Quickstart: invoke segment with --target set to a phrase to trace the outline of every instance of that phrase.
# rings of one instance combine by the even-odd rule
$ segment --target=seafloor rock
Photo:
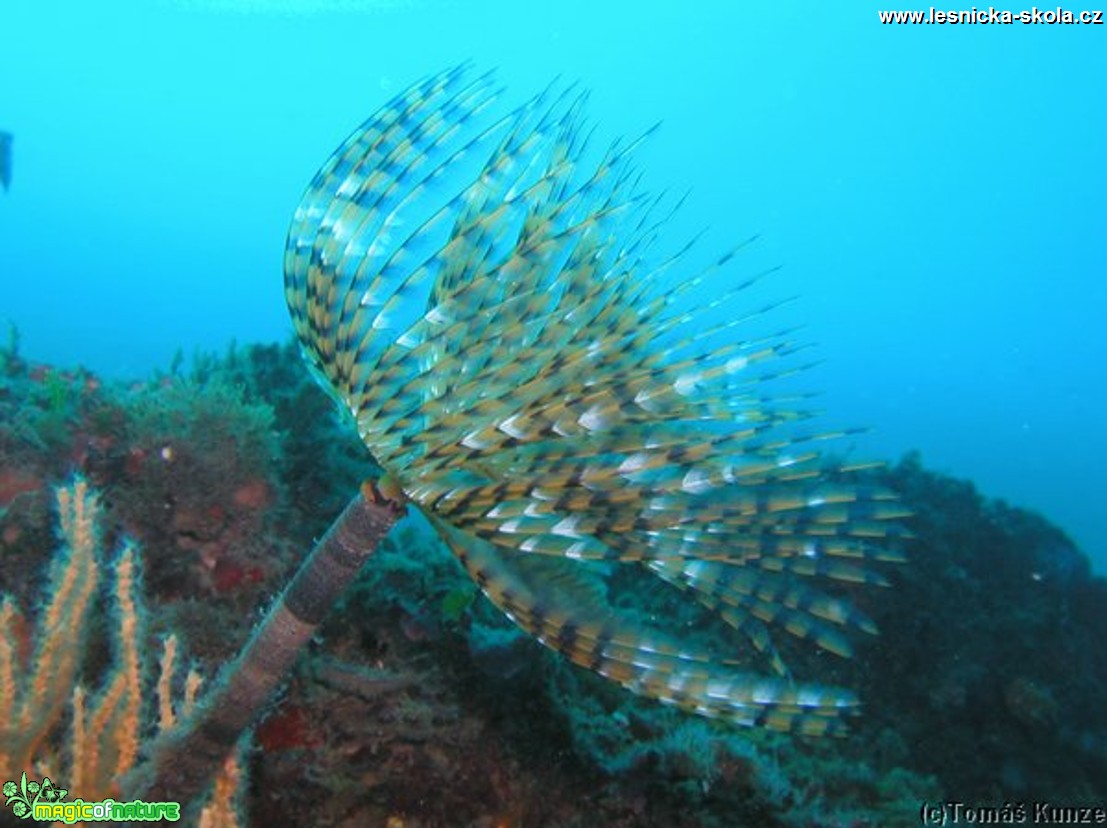
[[[1033,797],[1100,802],[1107,793],[1107,707],[1103,703],[1103,689],[1107,684],[1107,580],[1091,575],[1088,561],[1059,529],[1034,513],[980,496],[971,483],[926,471],[915,454],[880,474],[916,513],[907,523],[917,536],[910,548],[911,562],[894,573],[895,587],[877,596],[870,609],[883,630],[878,643],[864,652],[866,716],[861,728],[891,727],[911,746],[910,767],[938,776],[949,795],[981,802]]]
[[[888,570],[891,588],[858,590],[849,597],[880,625],[880,637],[860,642],[853,660],[787,648],[783,654],[798,675],[861,688],[864,711],[845,740],[812,741],[726,727],[647,702],[567,664],[520,633],[482,598],[457,563],[417,519],[399,525],[332,616],[254,738],[249,806],[252,824],[439,826],[847,826],[916,824],[920,801],[940,796],[985,804],[1038,798],[1077,803],[1107,798],[1107,649],[1107,584],[1059,530],[1032,513],[981,497],[971,484],[929,472],[911,455],[895,466],[870,473],[899,492],[912,511],[908,563]],[[153,628],[183,630],[189,651],[213,662],[231,652],[295,561],[374,467],[290,348],[265,345],[200,360],[189,378],[171,374],[133,386],[102,384],[89,374],[28,365],[10,349],[0,363],[0,589],[25,597],[53,545],[47,486],[80,469],[103,489],[114,533],[131,532],[143,550]],[[741,642],[663,589],[639,590],[630,572],[619,570],[601,585],[623,611],[666,619],[732,655]]]

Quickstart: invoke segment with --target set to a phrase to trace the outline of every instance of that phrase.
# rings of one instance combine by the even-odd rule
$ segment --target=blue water
[[[970,478],[987,494],[1042,511],[1071,534],[1102,570],[1107,572],[1105,385],[1107,279],[1107,26],[883,26],[874,3],[417,2],[51,2],[7,0],[0,10],[0,128],[15,134],[12,190],[0,198],[0,316],[18,324],[28,358],[63,364],[82,363],[109,376],[133,376],[168,364],[175,351],[286,337],[290,330],[281,290],[281,253],[288,220],[305,183],[339,140],[387,97],[415,79],[464,59],[497,71],[518,103],[558,75],[592,89],[589,112],[601,138],[638,134],[660,119],[664,127],[639,153],[647,187],[692,193],[670,230],[674,247],[707,226],[703,257],[755,232],[762,240],[735,263],[734,278],[776,263],[785,265],[762,293],[803,298],[780,313],[781,325],[801,321],[825,362],[806,376],[830,425],[870,425],[875,431],[852,441],[856,456],[894,458],[915,447],[929,466]]]

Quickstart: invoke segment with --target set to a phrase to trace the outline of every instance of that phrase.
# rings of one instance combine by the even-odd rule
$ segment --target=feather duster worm
[[[659,276],[680,261],[680,254],[649,263],[663,220],[655,201],[636,191],[631,145],[616,145],[587,165],[581,96],[548,90],[501,118],[488,114],[498,92],[488,77],[474,78],[461,66],[431,77],[396,96],[346,139],[312,180],[292,221],[285,253],[285,296],[310,365],[353,418],[373,458],[433,525],[489,598],[527,632],[574,661],[646,696],[739,723],[814,734],[837,733],[858,701],[848,690],[792,681],[774,647],[773,632],[783,631],[831,651],[848,655],[850,629],[875,631],[870,621],[825,586],[837,582],[886,583],[869,563],[900,558],[885,540],[902,534],[893,520],[904,513],[887,491],[850,481],[850,469],[828,467],[810,443],[833,435],[795,431],[804,415],[763,389],[795,346],[783,335],[745,340],[736,335],[742,318],[708,324],[686,301],[733,253],[666,291]],[[591,578],[589,566],[632,566],[685,591],[747,637],[777,674],[765,676],[615,611]],[[737,297],[749,280],[724,291],[698,310],[713,310]]]

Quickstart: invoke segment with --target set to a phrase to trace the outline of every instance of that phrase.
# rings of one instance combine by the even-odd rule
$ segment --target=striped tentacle
[[[845,731],[841,716],[855,711],[859,704],[852,693],[835,688],[762,677],[725,666],[729,663],[708,652],[619,616],[593,598],[571,570],[558,572],[556,560],[506,557],[461,536],[447,523],[437,525],[467,570],[489,598],[526,631],[577,664],[618,682],[632,691],[702,715],[723,718],[742,725],[762,726],[809,735],[838,735]]]

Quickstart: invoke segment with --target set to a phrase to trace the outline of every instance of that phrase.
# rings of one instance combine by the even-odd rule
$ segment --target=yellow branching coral
[[[165,730],[193,708],[200,679],[195,671],[188,672],[183,700],[175,706],[171,694],[178,647],[175,635],[166,638],[157,681],[157,705],[144,701],[145,644],[138,553],[133,544],[126,542],[114,560],[104,566],[98,532],[99,502],[82,478],[56,492],[62,545],[52,561],[40,611],[35,622],[29,658],[20,650],[20,612],[7,595],[0,603],[0,777],[8,781],[31,771],[63,781],[72,794],[88,801],[119,797],[119,778],[137,763],[143,734]],[[110,614],[114,656],[98,691],[91,692],[78,680],[100,571],[109,573],[112,608]],[[232,757],[219,777],[211,806],[204,811],[205,826],[238,826],[236,799],[241,773],[239,760]],[[68,717],[68,738],[61,732]]]
[[[0,684],[4,691],[0,696],[0,768],[7,773],[19,773],[30,768],[32,758],[43,759],[44,742],[61,717],[64,706],[74,691],[91,600],[97,586],[99,569],[97,528],[98,504],[84,481],[79,479],[70,486],[58,490],[57,497],[62,545],[51,564],[45,590],[45,602],[39,616],[30,659],[25,662],[20,653],[17,631],[17,612],[13,602],[5,596],[0,613]]]

